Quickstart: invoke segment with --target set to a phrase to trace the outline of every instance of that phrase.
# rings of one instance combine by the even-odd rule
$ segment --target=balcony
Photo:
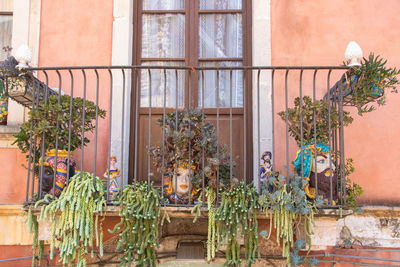
[[[82,67],[63,67],[33,68],[25,71],[36,75],[37,86],[31,100],[32,112],[60,103],[57,110],[45,112],[50,115],[45,126],[33,123],[25,130],[43,134],[29,135],[31,140],[26,140],[27,174],[26,203],[37,200],[46,193],[59,194],[68,183],[74,171],[65,171],[65,179],[59,181],[58,173],[47,169],[53,177],[44,179],[49,158],[54,157],[53,163],[63,161],[65,167],[73,165],[77,171],[89,172],[104,179],[108,203],[112,205],[114,196],[110,193],[112,172],[107,174],[106,170],[118,168],[117,186],[111,188],[114,192],[125,185],[145,181],[159,188],[164,198],[162,204],[168,206],[192,206],[198,202],[197,196],[189,193],[184,202],[175,196],[168,198],[166,183],[175,191],[172,177],[176,177],[175,160],[184,161],[195,171],[188,173],[189,192],[202,192],[212,181],[218,189],[235,181],[242,181],[246,184],[253,184],[260,193],[267,163],[269,171],[273,170],[284,176],[287,182],[293,174],[310,179],[309,197],[321,196],[326,207],[342,207],[346,204],[344,142],[343,127],[346,123],[346,115],[343,110],[346,67],[325,66],[321,67],[177,67],[155,66],[88,66]],[[209,138],[215,138],[212,157],[203,147],[192,147],[194,140],[189,134],[182,134],[183,129],[195,134],[195,122],[189,121],[198,115],[202,124],[209,126]],[[310,164],[319,168],[316,156],[306,157],[321,149],[325,159],[330,159],[328,166],[331,171],[326,181],[321,181],[316,172],[312,172]],[[167,152],[176,152],[184,147],[167,148],[175,146],[171,138],[179,132],[183,138],[192,139],[186,150],[185,158],[172,158]],[[328,99],[323,120],[314,105],[321,99]],[[5,84],[13,83],[13,77],[3,77]],[[80,107],[73,104],[74,98],[82,98]],[[204,171],[212,166],[214,174],[207,176]],[[51,136],[47,136],[44,128],[51,129]],[[188,121],[181,125],[182,115]],[[297,124],[293,125],[293,116],[297,117]],[[293,103],[297,96],[297,111]],[[209,163],[213,156],[217,163]],[[54,91],[63,93],[54,96]],[[153,155],[157,149],[158,156]]]

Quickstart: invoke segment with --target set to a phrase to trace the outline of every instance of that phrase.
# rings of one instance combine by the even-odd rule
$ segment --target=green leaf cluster
[[[166,114],[164,118],[159,119],[158,122],[165,132],[165,141],[163,146],[153,146],[148,149],[154,164],[159,172],[172,175],[175,169],[174,165],[184,164],[185,163],[189,165],[189,159],[193,167],[196,166],[196,170],[192,180],[193,185],[201,188],[203,176],[211,183],[216,181],[217,171],[219,179],[220,186],[225,187],[229,186],[230,174],[230,168],[229,155],[226,154],[227,147],[218,144],[215,128],[210,122],[206,122],[206,118],[201,112],[194,110],[181,110]],[[234,162],[232,162],[232,168],[234,168]]]
[[[59,198],[53,199],[53,196],[48,194],[41,200],[36,203],[35,208],[42,204],[41,208],[41,212],[39,220],[46,220],[48,214],[52,225],[51,235],[52,237],[50,247],[51,248],[50,259],[53,259],[53,254],[57,239],[59,242],[57,246],[60,252],[60,261],[63,265],[74,266],[86,266],[86,256],[90,250],[91,257],[94,258],[94,238],[96,241],[96,245],[99,249],[99,254],[103,256],[103,239],[102,222],[104,219],[103,212],[106,208],[105,194],[103,184],[100,178],[96,177],[89,173],[85,172],[81,173],[77,173],[70,181],[67,188],[63,190]],[[56,225],[56,216],[59,212],[59,221]],[[99,216],[103,217],[99,224]]]
[[[217,249],[222,245],[226,245],[225,255],[226,259],[224,266],[241,266],[241,262],[239,236],[245,239],[245,252],[246,266],[250,266],[255,263],[256,258],[260,258],[260,253],[258,247],[258,232],[257,211],[259,207],[258,202],[258,195],[257,191],[253,186],[249,185],[246,187],[243,182],[239,182],[239,184],[228,191],[221,190],[220,193],[221,199],[221,203],[215,214],[216,226],[217,231],[216,232],[218,243]]]
[[[288,183],[284,183],[285,179],[276,172],[271,174],[266,183],[262,184],[262,194],[259,199],[260,204],[262,208],[270,218],[270,234],[272,230],[272,226],[277,230],[277,240],[278,245],[282,243],[282,256],[286,258],[288,267],[292,264],[290,250],[294,248],[294,235],[301,223],[304,225],[304,230],[311,248],[312,227],[314,224],[314,214],[318,207],[322,206],[322,201],[318,198],[314,201],[310,201],[307,197],[304,189],[308,182],[303,178],[296,176],[291,176]]]
[[[120,206],[120,214],[121,219],[119,223],[115,225],[114,229],[109,233],[114,233],[118,231],[120,238],[117,245],[117,250],[122,253],[119,266],[129,266],[133,263],[137,266],[156,266],[156,247],[159,247],[158,238],[158,226],[160,214],[160,209],[159,204],[161,196],[158,190],[154,188],[152,184],[148,184],[145,182],[134,185],[129,185],[123,190],[122,194],[117,202]]]
[[[96,118],[96,111],[99,118],[105,118],[107,112],[99,108],[92,102],[78,97],[71,98],[70,96],[64,95],[59,97],[58,95],[53,95],[48,97],[47,102],[41,100],[38,107],[29,112],[29,119],[21,125],[20,132],[14,136],[16,139],[13,144],[17,144],[18,148],[24,153],[28,152],[32,141],[36,140],[37,144],[41,144],[42,138],[44,134],[44,143],[46,150],[55,149],[57,139],[58,141],[58,149],[67,149],[70,143],[70,150],[73,151],[78,148],[83,144],[86,145],[90,140],[81,132],[92,132],[95,127],[94,121]],[[36,149],[32,152],[36,154],[36,161],[38,162],[40,155],[39,145],[31,148]],[[71,135],[69,143],[69,135]]]
[[[356,107],[357,107],[359,115],[370,112],[374,110],[374,106],[370,105],[372,103],[376,103],[379,105],[384,105],[386,100],[386,96],[385,94],[387,89],[391,89],[391,92],[398,93],[396,86],[398,85],[399,81],[397,77],[400,73],[400,70],[386,66],[387,61],[382,58],[371,53],[368,58],[364,58],[360,67],[351,70],[347,75],[357,75],[359,78],[355,88],[349,96],[344,99],[346,103]]]
[[[304,96],[301,102],[299,97],[295,98],[294,103],[294,107],[286,109],[288,111],[282,111],[278,113],[282,120],[288,120],[289,134],[294,137],[299,145],[303,139],[303,144],[309,144],[314,142],[316,137],[316,143],[326,143],[329,139],[329,129],[333,129],[341,125],[346,126],[352,123],[353,119],[350,115],[349,112],[343,111],[343,123],[340,122],[339,113],[337,109],[329,104],[329,101],[325,100],[317,100],[313,101],[310,96]],[[315,121],[315,130],[314,127],[314,119]]]
[[[348,208],[354,211],[358,210],[357,201],[358,197],[362,195],[364,192],[363,188],[359,185],[353,182],[349,177],[355,170],[354,165],[353,167],[354,161],[352,158],[346,158],[346,163],[344,167],[345,171],[345,177],[346,203],[345,203]],[[341,174],[339,170],[339,179]]]

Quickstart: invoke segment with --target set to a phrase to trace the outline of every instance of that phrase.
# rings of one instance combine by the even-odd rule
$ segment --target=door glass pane
[[[204,94],[204,107],[207,108],[217,107],[217,102],[219,107],[231,107],[230,88],[230,70],[219,70],[219,88],[217,88],[217,70],[204,70],[204,87],[203,84],[203,80],[200,73],[199,75],[198,106],[203,107],[202,99]],[[242,70],[232,70],[232,107],[243,107],[243,74]],[[218,67],[227,66],[242,66],[242,62],[230,62],[227,61],[223,62],[203,62],[198,65],[203,66],[214,66]]]
[[[199,57],[202,58],[206,57],[207,58],[215,57],[219,58],[234,57],[242,57],[242,14],[208,14],[199,16]]]
[[[183,58],[185,55],[185,16],[180,14],[161,14],[157,15],[153,14],[143,14],[142,41],[142,58],[167,58],[171,57],[176,58]]]
[[[12,27],[12,16],[0,16],[0,61],[7,59],[8,55],[8,51],[11,47]]]
[[[185,0],[143,0],[143,10],[184,10],[185,8]]]
[[[199,5],[200,10],[206,10],[215,9],[219,10],[224,9],[242,9],[242,0],[200,0]]]
[[[166,107],[171,108],[176,108],[176,99],[178,99],[178,107],[184,107],[184,96],[185,74],[185,70],[166,70],[166,91],[163,91],[165,87],[164,70],[160,69],[151,69],[151,99],[152,107],[164,107],[164,92],[165,92],[165,99]],[[146,68],[141,71],[141,86],[140,107],[149,107],[150,95],[149,96],[150,79],[149,72]],[[162,66],[184,66],[184,62],[145,62],[141,65]]]

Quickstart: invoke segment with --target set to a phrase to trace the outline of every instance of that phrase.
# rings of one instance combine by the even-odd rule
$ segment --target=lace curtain
[[[184,65],[184,61],[146,61],[146,58],[185,58],[185,14],[143,14],[142,21],[142,58],[145,65],[175,66]],[[242,14],[199,14],[199,33],[198,54],[199,58],[242,58]],[[175,107],[177,98],[179,107],[184,106],[184,96],[185,76],[183,72],[179,72],[177,80],[175,71],[166,71],[166,92],[164,92],[164,70],[151,70],[151,107],[163,107],[165,94],[166,107]],[[219,87],[219,94],[217,94],[217,81],[216,72],[206,71],[205,76],[204,92],[201,91],[203,87],[200,79],[198,92],[199,106],[210,107],[216,107],[217,103],[221,107],[230,107],[230,72],[220,72]],[[183,10],[185,6],[185,0],[143,0],[143,10]],[[243,107],[243,76],[241,71],[234,71],[232,76],[232,107]],[[241,9],[241,0],[199,0],[199,9]],[[141,79],[141,107],[148,107],[150,103],[149,89],[150,85],[148,71],[143,69]],[[203,62],[199,65],[235,66],[242,65],[241,61],[236,62],[228,61],[215,61]],[[204,93],[204,104],[202,99]]]
[[[0,61],[7,59],[8,54],[3,48],[7,47],[11,47],[12,27],[12,16],[0,16],[0,50],[1,48],[0,55]]]

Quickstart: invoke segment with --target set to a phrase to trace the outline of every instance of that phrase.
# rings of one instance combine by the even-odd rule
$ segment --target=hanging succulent
[[[400,74],[400,69],[386,67],[387,60],[384,59],[371,53],[368,58],[363,58],[361,67],[350,70],[350,72],[345,74],[346,84],[350,91],[344,99],[346,104],[357,107],[359,115],[369,112],[374,111],[374,107],[368,104],[376,102],[379,105],[385,105],[385,89],[391,89],[391,91],[397,93],[396,86],[400,83],[396,76]]]
[[[262,194],[260,197],[260,203],[263,209],[270,218],[270,228],[269,232],[271,234],[272,226],[277,230],[277,240],[278,245],[282,244],[282,256],[287,258],[287,265],[290,266],[291,262],[290,251],[294,245],[294,234],[298,226],[302,223],[304,224],[304,228],[310,247],[311,247],[312,226],[314,225],[314,211],[323,204],[319,197],[312,201],[308,200],[304,189],[307,183],[306,180],[296,176],[291,176],[288,184],[284,183],[284,178],[277,173],[273,173],[262,186]]]
[[[41,265],[42,258],[44,247],[44,241],[42,240],[39,241],[38,236],[38,225],[37,216],[32,213],[32,206],[29,206],[27,222],[28,226],[29,232],[33,234],[32,250],[33,252],[32,263],[32,267],[39,266]],[[38,260],[38,265],[36,265],[36,257]],[[37,255],[36,253],[37,250]]]
[[[99,216],[103,216],[103,212],[106,207],[105,193],[101,179],[87,172],[79,173],[72,177],[66,190],[63,190],[59,198],[52,199],[52,195],[48,194],[41,200],[36,203],[36,207],[43,203],[50,202],[50,203],[41,207],[40,220],[46,220],[49,214],[52,225],[52,236],[50,248],[51,248],[50,258],[53,258],[55,243],[56,238],[59,242],[58,247],[60,254],[60,261],[64,265],[86,266],[86,255],[90,250],[92,258],[94,255],[93,240],[96,239],[96,245],[99,249],[99,254],[103,256],[103,248],[102,241],[103,237],[102,224],[104,217],[99,221]],[[56,225],[56,214],[60,212],[58,225]],[[99,226],[100,228],[100,238],[99,235]]]
[[[216,194],[215,190],[212,186],[208,186],[206,190],[207,205],[208,215],[208,228],[207,249],[207,262],[209,263],[215,259],[216,247],[216,219],[215,215],[216,211],[215,206],[216,198]]]
[[[135,185],[129,185],[123,190],[122,194],[117,202],[120,206],[120,212],[121,220],[114,228],[110,233],[114,233],[122,228],[121,232],[119,233],[120,237],[117,248],[120,253],[123,253],[121,257],[121,266],[129,266],[133,263],[137,266],[156,266],[156,249],[159,245],[158,240],[158,225],[160,214],[159,204],[161,197],[158,191],[151,185],[145,183]]]
[[[234,182],[229,190],[220,189],[221,202],[218,208],[215,207],[217,203],[217,196],[214,187],[210,186],[206,187],[206,193],[208,216],[207,258],[208,262],[214,261],[216,252],[221,246],[227,246],[225,251],[226,259],[224,266],[233,266],[240,265],[241,261],[240,254],[240,245],[238,241],[239,235],[245,238],[245,251],[246,265],[249,266],[254,263],[257,256],[260,257],[258,249],[258,234],[257,211],[259,209],[258,200],[258,195],[255,188],[249,185],[246,188],[243,182]],[[200,215],[200,209],[203,204],[201,201],[192,210],[192,214],[195,214],[194,223]]]
[[[217,223],[218,246],[226,245],[226,261],[224,266],[241,266],[240,245],[238,241],[239,235],[243,238],[245,238],[245,248],[246,266],[250,266],[254,263],[257,256],[260,257],[258,249],[258,225],[257,221],[258,199],[258,195],[256,189],[250,185],[246,187],[242,181],[239,184],[228,191],[220,191],[221,203],[215,215]]]

